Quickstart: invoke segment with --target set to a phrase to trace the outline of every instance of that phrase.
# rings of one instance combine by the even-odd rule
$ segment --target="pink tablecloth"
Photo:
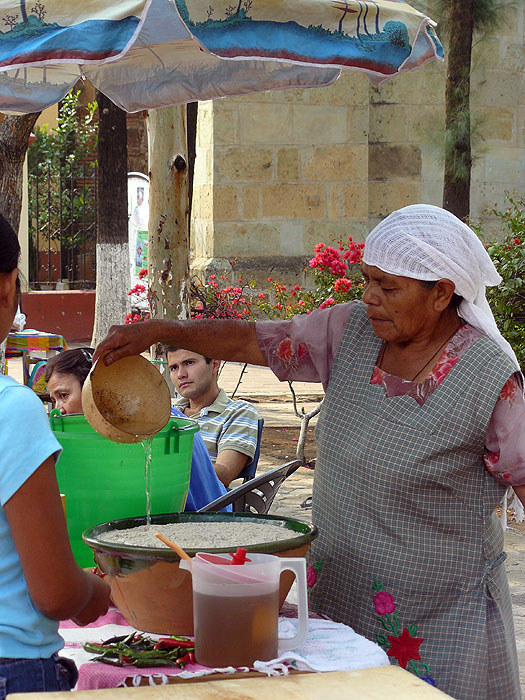
[[[250,670],[230,667],[225,669],[214,669],[196,664],[188,664],[183,670],[175,667],[148,668],[118,667],[91,661],[94,655],[84,651],[82,647],[85,642],[98,643],[113,636],[134,632],[116,608],[111,608],[106,615],[86,627],[79,627],[70,621],[61,623],[60,632],[65,641],[65,647],[59,654],[73,659],[79,670],[79,679],[76,690],[83,690],[120,687],[127,685],[128,679],[137,686],[143,677],[148,677],[150,684],[167,684],[170,676],[176,675],[185,679],[219,672],[227,674]],[[349,627],[311,614],[308,641],[295,653],[291,651],[271,662],[256,662],[254,669],[266,675],[288,674],[291,668],[308,671],[335,671],[359,669],[389,664],[388,657],[378,645],[358,635]],[[279,636],[295,636],[296,607],[285,604],[280,614],[279,625]],[[159,635],[147,635],[154,638]]]

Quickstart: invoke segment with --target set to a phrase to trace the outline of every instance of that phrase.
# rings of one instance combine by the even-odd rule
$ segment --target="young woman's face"
[[[77,413],[83,413],[82,404],[82,386],[79,380],[72,374],[53,372],[48,381],[48,391],[52,400],[54,408],[58,408],[63,415]]]

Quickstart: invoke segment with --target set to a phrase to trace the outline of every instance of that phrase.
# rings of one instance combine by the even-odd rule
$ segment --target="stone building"
[[[410,74],[402,74],[379,88],[372,86],[364,75],[346,70],[334,85],[319,89],[275,91],[249,96],[199,103],[197,150],[192,218],[192,267],[199,271],[228,270],[230,259],[237,259],[237,269],[246,280],[254,278],[262,285],[269,273],[288,282],[303,281],[305,261],[312,256],[314,244],[352,235],[359,241],[376,222],[395,209],[418,201],[441,205],[443,174],[434,142],[443,132],[446,64],[432,63]],[[479,117],[485,142],[472,171],[471,216],[478,220],[487,207],[505,207],[505,190],[525,192],[525,93],[524,4],[509,5],[505,25],[494,36],[478,44],[474,50],[471,105],[474,117]],[[496,229],[497,219],[486,223]]]

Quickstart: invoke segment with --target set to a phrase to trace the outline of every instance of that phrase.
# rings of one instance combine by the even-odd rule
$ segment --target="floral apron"
[[[493,511],[506,490],[486,470],[482,459],[486,430],[500,389],[516,368],[493,341],[484,336],[475,342],[422,406],[409,396],[386,397],[383,386],[369,384],[381,343],[372,330],[362,304],[352,312],[341,342],[316,432],[318,451],[313,494],[313,520],[321,533],[312,545],[310,557],[318,576],[311,593],[311,609],[352,626],[357,632],[381,644],[393,660],[459,700],[516,700],[521,698],[510,596],[504,566],[503,531]]]

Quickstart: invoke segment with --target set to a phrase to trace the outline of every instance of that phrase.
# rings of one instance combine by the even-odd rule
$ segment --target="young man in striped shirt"
[[[248,402],[230,399],[223,390],[219,388],[217,377],[221,360],[212,359],[190,351],[168,346],[166,353],[171,380],[180,397],[174,404],[185,416],[195,419],[199,424],[200,430],[219,480],[227,487],[253,458],[257,444],[258,416],[255,408]]]

